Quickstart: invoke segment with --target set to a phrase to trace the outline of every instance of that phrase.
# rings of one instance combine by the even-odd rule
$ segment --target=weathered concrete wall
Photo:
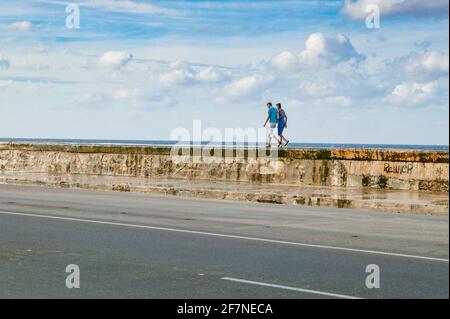
[[[48,176],[67,175],[93,175],[138,177],[152,179],[179,179],[186,180],[235,181],[251,183],[325,186],[378,188],[448,192],[449,162],[448,152],[417,151],[329,149],[325,150],[305,149],[281,150],[276,159],[263,158],[244,162],[227,157],[227,163],[211,163],[205,160],[176,163],[170,155],[170,148],[157,147],[88,145],[36,144],[5,144],[0,144],[0,174],[18,173],[22,176],[27,173],[40,173]]]

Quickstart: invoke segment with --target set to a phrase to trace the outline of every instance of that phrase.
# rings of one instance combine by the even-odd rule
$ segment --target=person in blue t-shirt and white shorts
[[[264,124],[263,127],[267,127],[266,126],[269,121],[269,127],[268,140],[267,147],[271,147],[271,141],[273,137],[279,144],[278,138],[274,135],[274,131],[277,126],[278,116],[279,113],[277,109],[273,106],[271,102],[270,101],[267,105],[268,111],[268,115]]]

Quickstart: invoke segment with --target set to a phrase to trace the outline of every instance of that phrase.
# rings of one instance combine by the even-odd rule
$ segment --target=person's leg
[[[284,137],[285,141],[285,145],[286,147],[289,143],[289,140],[285,138]]]
[[[273,133],[272,135],[276,142],[279,143],[279,140],[275,134],[275,130],[277,129],[275,124],[274,127],[272,134]]]
[[[271,142],[273,131],[273,129],[269,123],[269,128],[268,137],[267,146],[269,147],[271,146]]]
[[[281,146],[283,139],[282,133],[280,132],[278,132],[278,146]]]
[[[274,140],[278,142],[278,138],[276,137],[274,132],[276,128],[276,124],[272,124],[274,123],[270,124],[269,135],[269,140],[268,145],[270,148],[272,139],[276,139]]]
[[[284,138],[283,135],[284,126],[278,126],[278,144],[280,147],[282,143]]]
[[[286,146],[289,141],[284,137],[283,133],[283,129],[278,129],[279,143],[279,145],[280,147],[283,142],[283,140],[284,140],[286,144],[285,144]]]

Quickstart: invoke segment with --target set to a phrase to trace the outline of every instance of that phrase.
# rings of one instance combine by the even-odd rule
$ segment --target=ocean
[[[34,138],[0,138],[0,143],[6,143],[10,142],[19,143],[53,143],[76,144],[90,145],[91,144],[118,145],[128,145],[151,146],[174,146],[178,141],[150,140],[118,140],[96,139],[56,139]],[[317,148],[322,149],[333,148],[354,149],[352,148],[363,149],[382,149],[413,150],[425,150],[442,151],[449,152],[449,145],[427,145],[393,144],[359,144],[323,143],[299,143],[291,142],[286,148]],[[224,143],[225,146],[231,146],[234,144],[228,143]],[[244,146],[244,143],[236,143],[237,146]],[[206,145],[210,143],[202,141],[202,145]],[[221,145],[216,143],[215,145]]]

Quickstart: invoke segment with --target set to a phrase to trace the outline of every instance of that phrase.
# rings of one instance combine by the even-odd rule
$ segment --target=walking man
[[[287,116],[280,103],[277,103],[276,105],[278,112],[278,130],[279,142],[278,146],[281,147],[284,139],[285,143],[284,146],[286,146],[289,144],[289,140],[286,139],[283,134],[284,129],[287,128],[287,120],[288,120]]]
[[[278,111],[273,106],[271,102],[270,101],[267,105],[268,111],[268,115],[264,124],[263,127],[267,127],[266,126],[269,121],[269,127],[268,140],[267,147],[271,148],[271,142],[272,138],[273,138],[278,141],[278,140],[274,134],[274,129],[276,128],[278,117]]]

